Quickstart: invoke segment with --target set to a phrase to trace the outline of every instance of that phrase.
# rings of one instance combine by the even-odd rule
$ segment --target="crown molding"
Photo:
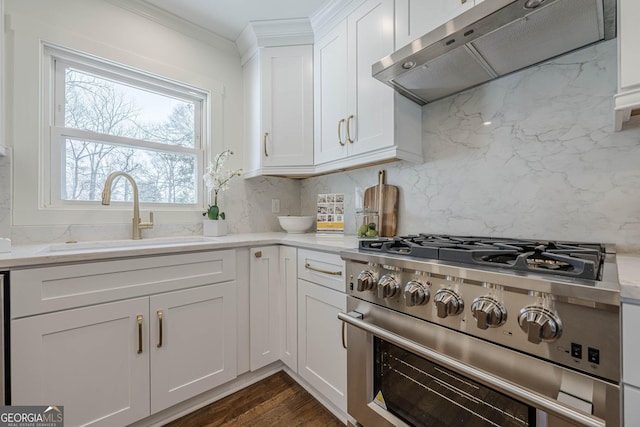
[[[343,19],[364,0],[329,0],[319,9],[310,16],[310,20],[316,39],[320,37],[325,33],[339,21]]]
[[[211,31],[148,3],[143,0],[104,0],[107,2],[152,21],[190,37],[205,43],[219,50],[238,55],[238,51],[235,43]]]
[[[269,20],[265,21],[254,21],[249,23],[242,32],[236,41],[237,48],[241,58],[241,63],[244,64],[256,54],[259,48],[266,47],[303,45],[314,44],[314,36],[312,27],[308,18],[299,18],[297,19]]]

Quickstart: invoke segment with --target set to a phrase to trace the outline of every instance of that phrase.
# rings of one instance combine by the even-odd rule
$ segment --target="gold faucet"
[[[121,171],[117,171],[110,174],[106,179],[102,196],[102,205],[110,205],[111,197],[111,189],[113,181],[117,176],[122,176],[128,179],[133,189],[133,209],[132,230],[132,240],[140,240],[142,237],[141,229],[149,229],[153,228],[153,212],[150,212],[150,222],[141,222],[139,211],[139,207],[138,188],[136,183],[130,175]]]

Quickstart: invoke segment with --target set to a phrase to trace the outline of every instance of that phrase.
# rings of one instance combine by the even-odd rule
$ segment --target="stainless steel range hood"
[[[420,105],[451,95],[501,76],[599,41],[615,38],[616,0],[485,0],[466,12],[423,36],[374,64],[372,68],[373,76]]]

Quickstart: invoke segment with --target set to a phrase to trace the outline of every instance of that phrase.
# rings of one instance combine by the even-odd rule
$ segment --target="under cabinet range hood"
[[[372,65],[372,73],[375,78],[391,86],[401,94],[421,105],[440,99],[526,67],[599,41],[614,38],[616,33],[616,0],[485,0],[474,7]]]

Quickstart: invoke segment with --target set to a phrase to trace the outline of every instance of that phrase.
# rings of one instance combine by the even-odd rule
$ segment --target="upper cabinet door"
[[[343,20],[330,29],[316,44],[314,61],[315,67],[315,173],[321,173],[373,164],[394,159],[422,162],[421,131],[421,110],[418,105],[396,95],[393,89],[372,77],[372,65],[395,50],[395,3],[407,0],[365,0]]]
[[[633,110],[634,114],[640,107],[640,50],[637,45],[637,41],[640,36],[640,28],[637,24],[637,18],[640,14],[640,3],[636,0],[618,0],[618,36],[617,40],[618,48],[618,90],[615,99],[615,130],[621,130],[623,123],[630,119]]]
[[[311,45],[264,48],[261,53],[262,87],[262,144],[263,166],[297,166],[313,164],[313,51]]]
[[[349,155],[355,155],[394,145],[394,91],[390,88],[372,77],[372,64],[394,51],[394,0],[367,0],[348,17],[348,69],[349,88],[347,126]]]
[[[243,65],[245,146],[244,153],[244,178],[262,175],[291,175],[296,176],[310,174],[313,170],[313,139],[314,135],[313,116],[313,47],[310,45],[261,47],[257,54]]]
[[[315,99],[318,107],[315,111],[315,131],[314,146],[315,164],[322,163],[346,157],[347,149],[346,122],[347,118],[347,22],[343,21],[317,42],[314,48]]]
[[[401,48],[467,10],[474,6],[474,4],[478,4],[483,0],[449,0],[397,0],[397,48]]]
[[[640,15],[640,2],[629,0],[625,0],[620,3],[620,32],[621,36],[618,40],[620,55],[619,85],[621,89],[632,87],[640,84],[640,55],[638,51],[637,41],[640,37],[640,28],[637,24],[637,20]]]

